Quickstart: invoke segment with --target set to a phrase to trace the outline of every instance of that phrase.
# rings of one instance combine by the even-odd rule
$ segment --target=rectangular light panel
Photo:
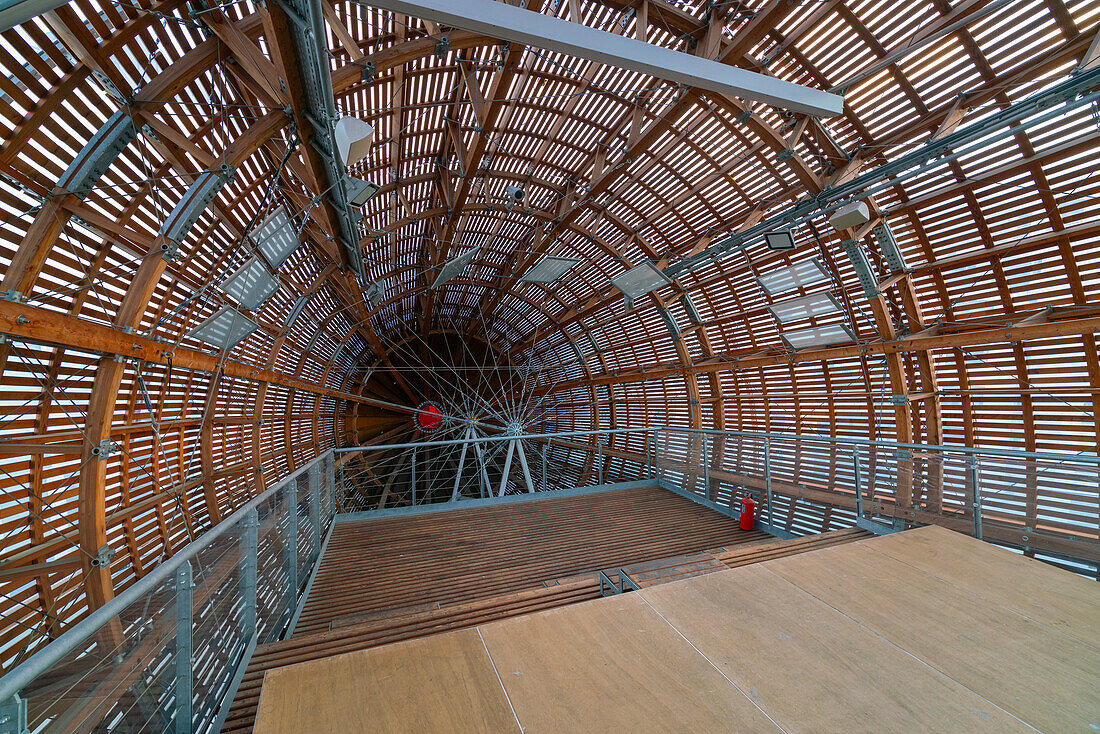
[[[581,259],[552,256],[547,256],[533,267],[521,278],[521,282],[528,282],[546,284],[555,282],[578,263]]]
[[[767,308],[780,323],[784,323],[818,317],[833,315],[842,313],[840,306],[829,293],[818,293],[771,304]]]
[[[806,260],[762,274],[758,278],[759,284],[769,296],[772,296],[802,287],[808,287],[829,281],[830,277],[828,273],[817,260]]]
[[[470,264],[476,255],[479,249],[475,247],[463,254],[453,258],[443,265],[439,273],[431,288],[436,288],[456,277]]]
[[[251,233],[250,237],[263,255],[274,268],[278,268],[294,250],[298,246],[299,242],[296,230],[286,214],[284,209],[280,206],[271,214]]]
[[[230,307],[222,307],[219,311],[190,332],[188,336],[202,341],[207,344],[220,350],[231,348],[258,328],[257,324]]]
[[[278,287],[278,281],[259,260],[252,258],[220,285],[223,290],[243,307],[249,310],[254,310],[276,291]]]
[[[651,263],[645,263],[611,280],[612,284],[623,292],[626,297],[632,300],[673,282]]]
[[[838,324],[814,327],[784,332],[779,335],[794,349],[799,349],[807,347],[832,345],[854,341],[854,336],[845,325]]]

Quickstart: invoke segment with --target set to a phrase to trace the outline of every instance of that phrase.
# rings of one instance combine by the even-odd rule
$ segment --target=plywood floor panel
[[[1100,724],[1100,650],[874,550],[871,544],[855,543],[762,564],[784,578],[1040,730],[1053,732],[1094,731]]]
[[[876,539],[872,542],[862,541],[864,545],[1032,619],[1100,648],[1100,606],[1097,602],[1097,582],[1033,560],[988,543],[975,543],[972,538],[938,526],[930,526]]]
[[[754,700],[788,732],[963,732],[1027,732],[1031,729],[971,691],[951,680],[764,567],[752,566],[732,572],[713,573],[687,584],[672,584],[644,590],[639,594],[743,690],[753,691]]]
[[[270,670],[265,677],[254,730],[268,734],[346,734],[350,732],[376,732],[422,734],[485,732],[514,734],[520,730],[476,628]]]
[[[779,732],[778,728],[759,711],[740,689],[734,686],[636,594],[626,594],[482,626],[486,644],[526,734],[570,732]]]

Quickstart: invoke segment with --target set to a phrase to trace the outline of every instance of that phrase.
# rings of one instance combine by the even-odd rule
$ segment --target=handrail
[[[150,572],[38,651],[0,678],[0,701],[5,701],[15,695],[84,642],[115,617],[146,594],[152,592],[172,576],[179,567],[228,531],[249,513],[323,459],[330,452],[324,451],[308,463],[282,479],[274,486],[247,503],[217,525],[201,535]]]
[[[793,433],[774,433],[728,430],[729,429],[699,429],[671,426],[662,426],[655,429],[675,432],[728,435],[759,438],[803,441],[830,444],[840,444],[883,447],[887,448],[973,455],[1000,456],[1010,458],[1024,458],[1086,464],[1100,465],[1100,456],[1095,456],[1054,452],[1031,452],[1019,450],[969,447],[958,445],[917,444],[855,438],[815,436]]]

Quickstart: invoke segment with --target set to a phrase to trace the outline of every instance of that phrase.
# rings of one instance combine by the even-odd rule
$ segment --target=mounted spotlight
[[[343,166],[350,166],[362,160],[368,155],[373,138],[374,128],[369,124],[357,118],[349,116],[345,116],[337,120],[334,129],[335,138],[340,159]]]
[[[349,202],[354,206],[358,207],[362,206],[373,196],[379,191],[381,187],[371,182],[352,177],[348,177],[347,182],[347,193]]]
[[[515,204],[521,202],[524,196],[524,189],[521,187],[513,185],[508,185],[505,192],[504,203],[506,210],[511,211]]]
[[[796,246],[791,232],[786,230],[769,232],[764,233],[765,242],[768,248],[772,250],[779,251],[793,250]]]

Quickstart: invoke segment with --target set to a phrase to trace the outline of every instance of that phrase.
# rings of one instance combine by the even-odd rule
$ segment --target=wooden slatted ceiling
[[[873,318],[833,232],[821,219],[797,232],[798,251],[777,255],[752,244],[747,255],[708,265],[680,279],[704,323],[692,329],[667,291],[625,313],[607,281],[643,259],[672,260],[825,184],[858,152],[865,169],[914,149],[961,109],[963,125],[1065,76],[1089,49],[1100,17],[1093,0],[1017,0],[982,16],[985,1],[789,4],[755,0],[727,14],[715,46],[705,3],[634,2],[629,20],[619,0],[527,4],[532,8],[597,27],[824,88],[845,87],[846,113],[819,126],[758,105],[751,123],[738,122],[738,103],[701,96],[679,105],[680,92],[657,80],[535,50],[517,51],[514,68],[499,69],[500,46],[462,31],[448,31],[452,52],[439,60],[423,23],[341,0],[331,14],[359,48],[350,54],[330,27],[337,105],[376,123],[382,144],[354,172],[384,187],[366,208],[364,252],[371,279],[384,282],[385,299],[361,325],[354,288],[327,267],[324,232],[311,220],[303,244],[282,269],[280,291],[254,316],[262,327],[227,355],[341,390],[356,390],[357,360],[374,360],[364,330],[397,342],[418,329],[421,245],[444,219],[460,156],[482,134],[489,142],[449,247],[453,252],[482,245],[476,264],[435,298],[433,326],[481,334],[480,313],[491,315],[494,346],[552,365],[542,379],[581,382],[547,398],[548,424],[561,429],[655,423],[893,438],[910,422],[914,438],[982,445],[1093,451],[1100,437],[1100,363],[1091,334],[933,351],[930,359],[905,357],[894,379],[882,357],[850,357],[596,386],[607,371],[659,362],[679,365],[781,345],[755,275],[816,256],[828,267],[861,340],[876,339],[889,322],[903,332],[975,317],[1001,324],[1050,305],[1088,308],[1097,298],[1096,126],[1088,110],[1065,117],[877,195],[915,275],[886,292],[881,318]],[[51,224],[58,233],[25,291],[37,304],[100,322],[113,320],[141,256],[189,182],[272,111],[269,93],[177,0],[74,1],[58,14],[0,33],[0,273]],[[342,436],[341,404],[298,390],[151,366],[141,369],[154,410],[146,409],[135,366],[126,366],[110,433],[128,452],[108,461],[105,507],[114,588],[122,588],[186,538]],[[198,347],[183,335],[226,302],[215,283],[245,258],[238,238],[255,213],[266,213],[264,194],[289,138],[282,129],[249,154],[154,289],[139,326],[170,344]],[[5,441],[81,441],[97,360],[83,351],[18,343],[0,346]],[[79,516],[74,455],[0,455],[0,567],[38,552],[42,560],[81,560],[70,540],[90,518]],[[0,662],[86,612],[80,575],[69,570],[2,587]],[[30,237],[41,204],[73,157],[120,103],[97,81],[98,69],[126,94],[141,87],[130,108],[149,126],[115,163],[86,202],[49,203]],[[585,260],[549,291],[515,284],[517,263],[542,251]],[[460,53],[482,97],[507,72],[499,122],[485,131],[457,66]],[[303,185],[297,156],[282,173],[274,201],[301,212],[315,194]],[[262,11],[247,3],[224,9],[243,42],[262,38]],[[928,392],[931,384],[941,395],[897,411],[882,404],[882,395]],[[498,198],[508,182],[526,185],[525,205],[505,213]],[[215,476],[193,483],[195,445],[206,443]],[[283,330],[284,315],[305,290],[315,294],[292,329]],[[359,56],[378,62],[376,79],[361,83]],[[678,343],[659,313],[668,310],[681,330]],[[215,406],[210,431],[200,429],[207,404]],[[446,131],[447,117],[457,122],[457,146]],[[159,449],[147,423],[162,426]],[[399,132],[392,108],[404,99]]]
[[[734,521],[665,490],[652,488],[622,490],[478,508],[337,524],[294,634],[304,634],[327,629],[332,620],[351,614],[430,603],[454,604],[532,587],[573,575],[630,563],[762,540],[767,537],[758,531],[741,532]]]

